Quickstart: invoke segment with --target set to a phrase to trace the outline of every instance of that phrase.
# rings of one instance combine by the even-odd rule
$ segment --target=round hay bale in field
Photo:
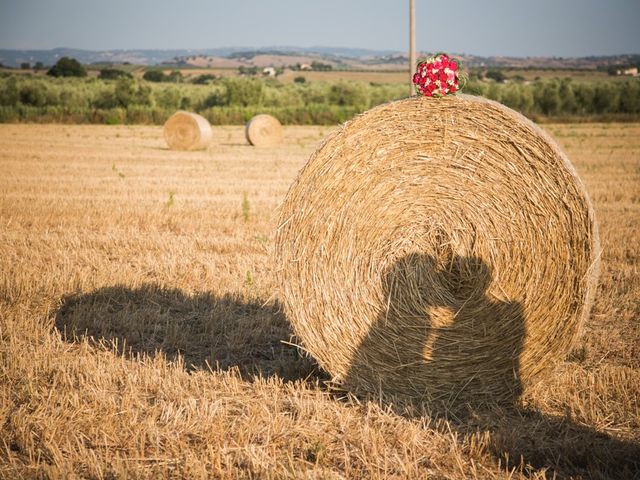
[[[164,137],[170,149],[175,150],[197,150],[206,149],[209,145],[213,137],[213,133],[209,122],[203,117],[194,113],[183,111],[178,111],[171,116],[164,124]]]
[[[303,346],[338,381],[350,389],[447,402],[513,401],[529,385],[568,353],[590,308],[597,280],[599,244],[596,222],[590,200],[571,163],[547,134],[521,115],[497,103],[472,96],[460,95],[437,99],[414,97],[379,106],[349,121],[323,142],[297,177],[284,200],[276,242],[279,281],[283,308]]]
[[[272,146],[278,144],[282,141],[283,135],[282,127],[279,121],[273,116],[265,114],[260,114],[253,117],[245,126],[245,135],[248,142],[254,146]]]

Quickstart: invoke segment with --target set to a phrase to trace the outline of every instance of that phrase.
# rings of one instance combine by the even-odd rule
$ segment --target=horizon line
[[[353,47],[322,45],[305,46],[287,45],[247,46],[229,45],[227,46],[212,46],[208,47],[186,48],[177,47],[171,48],[104,48],[96,49],[67,46],[60,46],[48,48],[8,48],[0,47],[0,50],[9,51],[44,51],[67,50],[74,50],[86,52],[98,52],[119,51],[123,52],[134,51],[190,51],[219,50],[254,51],[258,52],[267,50],[288,49],[302,49],[306,50],[323,49],[350,50],[359,50],[371,52],[387,52],[390,54],[408,54],[408,51],[391,49],[376,49],[364,47]],[[552,54],[548,55],[531,55],[479,54],[464,52],[450,52],[451,55],[471,56],[475,57],[494,58],[498,57],[509,58],[543,58],[574,59],[596,57],[629,56],[638,56],[640,53],[627,52],[602,54],[594,53],[586,55],[574,56],[565,56]],[[419,50],[418,53],[434,53],[437,51]]]

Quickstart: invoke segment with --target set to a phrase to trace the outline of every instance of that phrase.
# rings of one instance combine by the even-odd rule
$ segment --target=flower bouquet
[[[413,76],[413,81],[420,93],[426,96],[433,97],[439,97],[454,93],[460,89],[459,63],[455,60],[451,59],[447,54],[439,54],[418,64],[416,73]]]

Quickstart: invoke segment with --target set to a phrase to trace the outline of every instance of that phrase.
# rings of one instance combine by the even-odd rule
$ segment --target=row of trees
[[[56,77],[87,77],[87,72],[84,66],[75,59],[67,57],[63,57],[57,61],[55,65],[48,70],[47,74]],[[167,74],[159,69],[150,69],[144,73],[143,78],[148,81],[154,82],[181,83],[184,79],[182,73],[176,69]],[[125,76],[131,76],[127,72],[113,68],[105,68],[100,70],[99,78],[104,79],[116,79]],[[257,76],[263,73],[261,68],[254,66],[250,67],[244,66],[240,66],[238,70],[241,76]],[[311,69],[319,71],[327,71],[332,69],[332,65],[314,61],[310,66]],[[284,73],[284,67],[274,67],[275,77]],[[31,65],[27,61],[21,64],[21,69],[29,69]],[[288,67],[294,70],[301,70],[302,66],[299,64]],[[41,62],[37,62],[34,68],[37,70],[44,68]],[[196,83],[204,83],[201,78],[207,75],[201,75]]]
[[[86,68],[75,59],[67,57],[63,57],[58,60],[54,66],[49,69],[48,74],[55,77],[86,77],[87,73]],[[155,82],[169,82],[178,83],[183,81],[183,77],[180,71],[175,70],[168,74],[158,69],[152,69],[146,71],[143,76],[144,80]],[[112,79],[129,75],[129,74],[121,70],[113,68],[105,68],[100,71],[100,78],[107,79]],[[256,76],[262,73],[262,69],[256,66],[249,67],[241,65],[238,69],[240,75],[247,76]],[[310,69],[318,71],[328,71],[332,70],[332,65],[314,61],[310,64]],[[276,77],[284,73],[284,67],[276,67],[274,69]],[[292,70],[299,71],[303,68],[299,63],[288,67]],[[21,69],[29,69],[30,65],[27,61],[21,64]],[[41,62],[37,62],[35,68],[36,70],[44,68]]]
[[[468,85],[467,92],[482,96],[502,103],[531,117],[583,116],[609,114],[640,114],[640,80],[632,79],[625,81],[577,82],[568,79],[538,81],[531,84],[511,83],[507,84],[472,82]]]
[[[312,82],[284,84],[277,81],[252,78],[203,78],[201,84],[156,82],[135,79],[125,73],[102,71],[101,79],[91,78],[63,79],[9,75],[0,79],[0,121],[38,120],[40,115],[48,115],[53,112],[61,117],[67,116],[75,121],[100,122],[102,117],[95,112],[119,109],[118,118],[124,117],[126,121],[157,123],[177,109],[188,109],[207,114],[215,124],[224,121],[241,121],[247,112],[263,109],[274,109],[287,116],[279,119],[285,123],[312,122],[334,122],[382,103],[406,96],[405,84],[381,84],[362,82]],[[640,79],[593,83],[564,80],[545,80],[529,84],[470,82],[465,91],[498,101],[531,117],[548,117],[552,118],[603,115],[640,115]],[[135,118],[129,116],[127,110],[136,109]],[[222,115],[218,121],[214,118],[216,114]],[[308,116],[305,111],[314,113]]]
[[[383,102],[402,97],[406,90],[403,85],[374,85],[362,82],[340,82],[332,83],[318,82],[283,84],[279,82],[250,78],[207,78],[204,86],[193,83],[172,84],[136,80],[128,74],[103,70],[101,77],[109,81],[94,78],[57,80],[39,77],[9,76],[0,79],[0,106],[15,107],[20,105],[38,107],[51,106],[64,107],[76,110],[102,108],[128,107],[132,105],[168,108],[190,108],[197,111],[215,107],[302,107],[314,104],[356,107],[360,109],[365,109]]]

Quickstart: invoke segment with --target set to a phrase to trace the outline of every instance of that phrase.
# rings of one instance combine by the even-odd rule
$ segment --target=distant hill
[[[229,57],[242,57],[242,52],[255,52],[268,53],[277,52],[283,55],[306,56],[310,54],[317,56],[341,57],[351,59],[366,56],[374,57],[387,55],[394,52],[362,49],[335,47],[284,47],[270,47],[257,49],[244,47],[229,47],[206,49],[144,50],[137,49],[129,50],[116,50],[96,51],[68,48],[57,48],[49,50],[18,50],[0,49],[0,63],[9,67],[16,67],[25,62],[32,63],[41,62],[45,65],[52,65],[60,58],[65,56],[72,57],[84,64],[107,63],[126,63],[145,65],[157,65],[165,63],[175,63],[187,57],[200,56],[207,56],[224,58]]]
[[[339,47],[309,47],[280,46],[260,48],[229,47],[206,49],[146,50],[117,50],[95,51],[67,48],[59,48],[48,50],[16,50],[0,49],[0,64],[9,67],[17,67],[26,62],[33,64],[40,61],[45,65],[52,65],[60,58],[64,56],[72,57],[84,64],[127,63],[139,65],[166,65],[229,68],[241,66],[285,66],[298,63],[308,63],[319,61],[330,64],[335,68],[344,69],[372,69],[376,70],[405,69],[408,60],[405,52]],[[464,54],[457,55],[469,67],[560,68],[590,69],[603,68],[613,65],[640,65],[640,55],[636,54],[572,58],[550,57],[508,57],[498,56],[486,57]]]

